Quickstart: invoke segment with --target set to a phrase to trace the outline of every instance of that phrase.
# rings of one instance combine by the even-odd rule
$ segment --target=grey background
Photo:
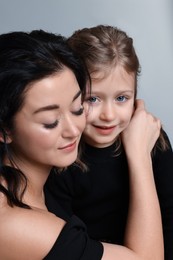
[[[15,30],[20,31],[20,30],[29,31],[33,29],[42,29],[68,36],[75,30],[83,27],[94,26],[98,24],[108,24],[116,26],[126,31],[134,40],[134,45],[138,54],[142,68],[142,72],[139,81],[138,97],[145,99],[147,109],[160,118],[165,129],[173,145],[173,27],[173,0],[80,0],[0,0],[0,33],[4,33]]]

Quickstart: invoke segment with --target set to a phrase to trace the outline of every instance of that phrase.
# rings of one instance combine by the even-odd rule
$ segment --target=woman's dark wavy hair
[[[27,185],[27,179],[20,169],[15,164],[10,149],[10,145],[7,141],[8,135],[8,131],[13,131],[14,127],[14,119],[15,115],[21,108],[24,102],[25,94],[32,83],[54,74],[55,73],[61,73],[64,69],[66,67],[73,71],[83,95],[85,95],[86,85],[89,79],[89,75],[84,64],[80,59],[70,48],[66,43],[66,39],[62,36],[40,30],[36,30],[29,32],[11,32],[0,35],[0,136],[4,139],[0,143],[0,178],[6,182],[5,187],[1,181],[0,186],[0,191],[6,196],[8,204],[13,207],[14,206],[28,208],[30,207],[21,201]],[[8,166],[4,164],[4,157],[8,158],[12,166]]]

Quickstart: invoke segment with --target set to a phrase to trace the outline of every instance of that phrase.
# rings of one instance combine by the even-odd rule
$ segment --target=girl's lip
[[[102,126],[94,125],[94,127],[97,133],[104,136],[107,135],[113,134],[111,133],[115,130],[116,126]]]
[[[104,126],[94,125],[94,127],[102,129],[111,129],[116,127],[114,126]]]

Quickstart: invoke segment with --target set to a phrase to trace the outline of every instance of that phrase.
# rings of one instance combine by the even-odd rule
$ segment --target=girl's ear
[[[12,142],[12,139],[10,135],[10,132],[6,131],[2,130],[4,131],[0,131],[0,142],[9,144],[10,143]]]

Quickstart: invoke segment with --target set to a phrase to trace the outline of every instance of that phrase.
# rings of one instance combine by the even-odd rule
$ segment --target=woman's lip
[[[75,144],[76,146],[76,141],[72,142],[74,143],[71,143],[59,148],[59,150],[61,150],[73,147]]]

